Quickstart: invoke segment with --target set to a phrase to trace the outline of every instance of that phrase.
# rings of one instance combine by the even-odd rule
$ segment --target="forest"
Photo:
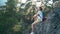
[[[32,24],[34,20],[33,21],[32,16],[36,13],[35,8],[37,6],[33,5],[32,4],[29,0],[26,1],[28,2],[20,4],[18,3],[21,3],[17,1],[19,0],[6,0],[8,1],[4,3],[7,5],[0,6],[0,34],[30,34],[31,30],[31,24]],[[48,17],[47,18],[47,20],[42,22],[35,25],[35,34],[60,34],[60,0],[53,0],[53,4],[50,6],[46,6],[48,5],[44,4],[43,8],[44,16]],[[44,0],[46,1],[46,3],[48,3],[49,0],[47,1],[48,0]],[[1,1],[0,0],[0,2],[1,2]],[[1,5],[1,4],[0,3],[0,5]]]

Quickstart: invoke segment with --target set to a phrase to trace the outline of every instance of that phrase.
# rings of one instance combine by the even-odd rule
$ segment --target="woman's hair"
[[[40,7],[39,8],[42,12],[42,7]]]

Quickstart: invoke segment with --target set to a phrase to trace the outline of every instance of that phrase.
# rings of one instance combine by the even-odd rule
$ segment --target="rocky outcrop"
[[[43,22],[36,24],[35,29],[35,34],[60,34],[60,7],[55,7],[53,11],[54,12],[49,13],[47,16],[47,20]]]

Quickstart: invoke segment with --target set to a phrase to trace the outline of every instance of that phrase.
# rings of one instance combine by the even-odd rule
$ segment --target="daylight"
[[[60,0],[0,0],[0,34],[60,34]]]

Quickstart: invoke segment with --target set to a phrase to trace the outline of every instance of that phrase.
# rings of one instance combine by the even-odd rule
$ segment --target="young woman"
[[[33,17],[35,21],[32,23],[32,30],[31,34],[34,34],[34,25],[37,23],[41,22],[43,20],[43,16],[42,9],[40,6],[38,9],[37,7],[37,12]]]

